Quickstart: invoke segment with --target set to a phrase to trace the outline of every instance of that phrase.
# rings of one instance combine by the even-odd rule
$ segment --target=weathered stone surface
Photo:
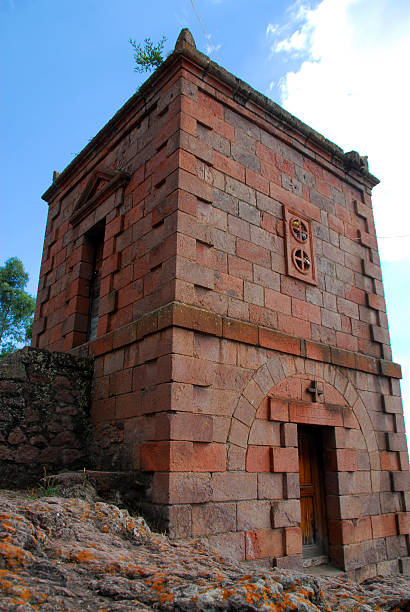
[[[17,492],[1,491],[0,500],[0,610],[42,610],[50,612],[61,609],[71,612],[103,610],[117,611],[182,610],[260,610],[339,611],[408,610],[410,603],[410,585],[406,579],[395,577],[370,579],[359,585],[349,580],[345,575],[314,577],[292,570],[271,570],[255,565],[251,568],[222,557],[211,550],[205,540],[170,542],[165,536],[152,533],[144,520],[107,503],[57,497],[48,497],[32,500]]]
[[[64,465],[67,469],[80,469],[88,465],[86,454],[90,439],[89,408],[89,399],[92,371],[92,360],[77,358],[67,354],[26,347],[3,359],[0,365],[0,439],[2,443],[0,451],[0,481],[3,486],[28,486],[44,475],[44,470],[48,473],[61,469]]]

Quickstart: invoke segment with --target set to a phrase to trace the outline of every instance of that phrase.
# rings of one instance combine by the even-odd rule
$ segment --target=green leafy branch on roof
[[[157,68],[163,63],[164,59],[162,54],[166,40],[164,35],[159,42],[155,46],[149,37],[144,40],[144,44],[139,43],[137,44],[135,40],[129,39],[130,44],[134,50],[134,58],[135,62],[134,71],[141,73],[148,72]]]

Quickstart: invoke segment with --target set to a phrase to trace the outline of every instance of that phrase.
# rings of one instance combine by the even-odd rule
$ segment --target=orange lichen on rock
[[[32,598],[32,592],[30,589],[12,583],[8,581],[0,581],[0,587],[4,594],[16,597],[24,602],[29,602]]]
[[[83,549],[77,552],[73,552],[71,556],[71,559],[77,563],[82,563],[80,564],[91,562],[89,561],[94,561],[98,558],[95,554],[88,550]]]
[[[160,602],[163,603],[167,603],[172,604],[172,603],[174,599],[174,594],[172,593],[162,593],[160,596]]]
[[[25,567],[34,561],[34,556],[30,552],[23,549],[8,542],[0,542],[0,567],[7,567],[16,569]]]
[[[83,609],[101,611],[136,611],[188,609],[205,610],[271,610],[276,611],[307,610],[312,611],[346,610],[345,603],[365,610],[371,601],[371,609],[393,609],[391,602],[401,600],[403,610],[410,601],[410,589],[402,578],[384,579],[384,588],[390,589],[389,596],[378,587],[368,591],[363,587],[349,582],[346,577],[316,579],[299,573],[259,568],[255,571],[217,555],[201,541],[172,542],[162,535],[152,534],[143,518],[130,516],[127,511],[102,502],[90,503],[78,499],[48,498],[31,501],[16,497],[9,499],[0,493],[0,608],[5,610],[24,605],[29,609],[44,609],[74,612]]]

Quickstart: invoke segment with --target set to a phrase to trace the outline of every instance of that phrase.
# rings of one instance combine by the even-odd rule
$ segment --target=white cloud
[[[266,35],[271,35],[275,34],[278,30],[278,25],[269,23],[266,29]]]
[[[211,41],[212,35],[210,34],[206,34],[207,43],[206,44],[206,53],[209,57],[212,54],[217,54],[218,50],[221,48],[221,44],[219,44],[213,45]]]
[[[265,33],[272,38],[272,52],[285,53],[294,58],[300,57],[300,68],[296,71],[287,73],[281,80],[282,104],[286,109],[347,150],[354,149],[369,156],[370,171],[381,179],[382,184],[374,189],[373,200],[377,229],[380,236],[393,236],[410,234],[410,204],[406,186],[409,163],[407,149],[410,138],[410,123],[408,119],[410,104],[410,88],[408,76],[408,61],[410,57],[410,4],[400,2],[396,5],[386,0],[323,0],[313,10],[304,1],[292,6],[291,21],[285,26],[269,24]],[[381,238],[379,244],[382,260],[397,260],[410,256],[410,238],[386,239]]]
[[[295,32],[288,38],[286,38],[277,42],[274,48],[275,52],[285,51],[288,52],[300,51],[306,49],[307,39],[307,34],[303,29]]]

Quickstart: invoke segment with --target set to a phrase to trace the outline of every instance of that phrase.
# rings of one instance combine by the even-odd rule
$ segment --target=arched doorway
[[[376,438],[366,410],[353,385],[339,368],[315,363],[307,360],[276,357],[260,368],[244,390],[233,415],[228,455],[234,456],[239,429],[246,446],[245,471],[258,473],[258,482],[266,483],[272,481],[271,514],[271,532],[282,533],[283,543],[282,552],[273,554],[275,564],[280,567],[296,567],[325,560],[327,555],[333,563],[343,569],[360,567],[359,558],[360,550],[372,536],[371,532],[363,534],[363,524],[371,521],[361,503],[372,493],[371,470],[377,470]],[[309,470],[317,473],[316,484],[299,476]],[[309,453],[309,466],[300,467],[299,457]],[[314,459],[306,449],[307,444],[317,454]],[[354,547],[354,559],[349,559]],[[317,491],[322,497],[317,501]],[[232,469],[242,469],[237,465]]]

